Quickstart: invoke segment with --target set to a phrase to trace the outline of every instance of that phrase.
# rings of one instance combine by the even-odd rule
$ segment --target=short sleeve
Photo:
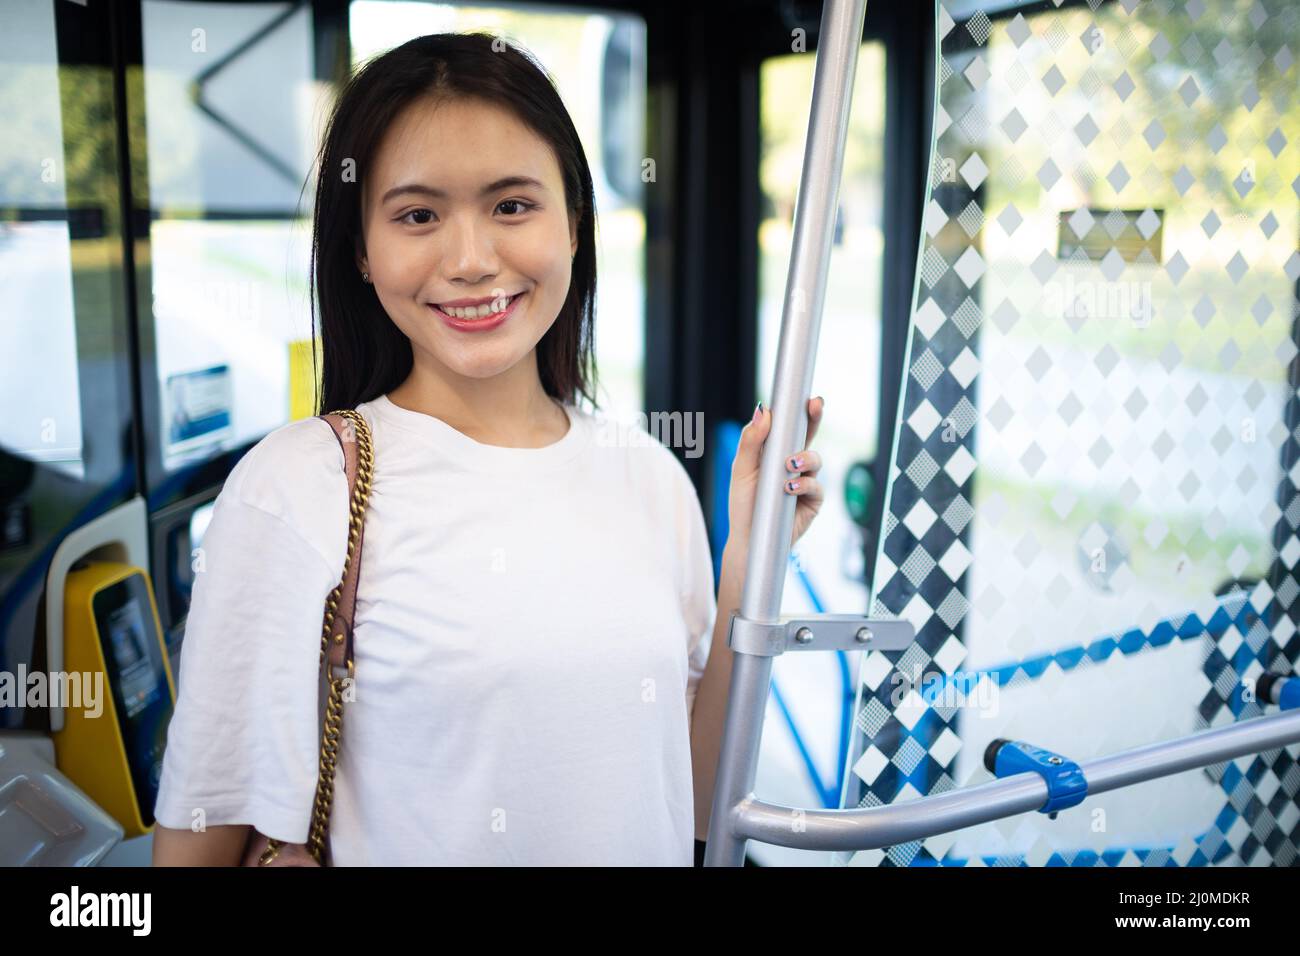
[[[686,697],[688,721],[692,718],[695,697],[708,660],[716,614],[716,596],[713,563],[706,527],[699,499],[683,467],[674,459],[679,476],[678,487],[679,499],[677,509],[682,545],[681,557],[682,563],[681,592],[682,612],[687,632],[688,675]]]
[[[271,837],[295,843],[306,842],[319,758],[318,704],[320,639],[324,599],[338,582],[346,546],[346,480],[336,439],[325,423],[308,420],[287,427],[297,434],[269,436],[237,465],[219,496],[198,553],[194,588],[180,655],[177,702],[168,730],[155,817],[164,827],[190,829],[201,811],[206,825],[246,824]],[[324,554],[310,539],[323,539],[337,531],[338,554]],[[319,516],[312,528],[296,524],[314,512]]]

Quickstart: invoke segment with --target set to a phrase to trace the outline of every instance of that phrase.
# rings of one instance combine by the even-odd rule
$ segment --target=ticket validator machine
[[[148,568],[144,499],[136,497],[68,535],[53,554],[46,581],[45,667],[34,672],[16,692],[27,694],[27,703],[49,714],[49,735],[17,731],[0,735],[0,865],[86,865],[100,863],[149,863],[153,817],[167,728],[175,703],[175,682],[162,633]]]

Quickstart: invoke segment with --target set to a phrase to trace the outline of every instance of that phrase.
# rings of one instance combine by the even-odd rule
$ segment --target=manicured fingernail
[[[793,480],[787,481],[786,485],[788,490],[792,491],[792,492],[797,490],[799,483],[798,478]]]
[[[793,470],[797,471],[802,469],[803,463],[802,457],[794,457],[790,459],[790,465],[789,470]]]
[[[752,422],[757,423],[761,415],[762,411],[762,405],[761,400],[756,406],[752,419]]]

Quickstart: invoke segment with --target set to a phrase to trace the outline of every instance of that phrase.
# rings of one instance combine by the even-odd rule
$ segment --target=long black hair
[[[409,376],[413,360],[410,342],[388,316],[371,285],[363,282],[354,257],[362,237],[361,209],[362,179],[373,166],[377,147],[391,122],[413,101],[430,95],[437,100],[471,96],[507,109],[549,144],[560,166],[567,209],[577,223],[578,247],[573,261],[569,293],[555,321],[537,345],[538,370],[545,393],[563,402],[576,402],[579,394],[595,405],[596,371],[593,347],[594,302],[596,290],[595,213],[592,177],[577,131],[548,73],[529,53],[488,32],[430,34],[415,38],[367,61],[344,86],[332,109],[318,155],[310,275],[320,309],[321,369],[316,404],[318,414],[356,406],[391,391]],[[315,339],[315,303],[311,330]]]

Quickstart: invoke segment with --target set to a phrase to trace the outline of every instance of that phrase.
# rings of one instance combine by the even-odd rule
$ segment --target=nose
[[[498,264],[494,246],[489,230],[482,228],[468,216],[460,216],[442,232],[448,238],[442,252],[444,276],[451,281],[460,280],[469,285],[474,285],[497,274]]]

